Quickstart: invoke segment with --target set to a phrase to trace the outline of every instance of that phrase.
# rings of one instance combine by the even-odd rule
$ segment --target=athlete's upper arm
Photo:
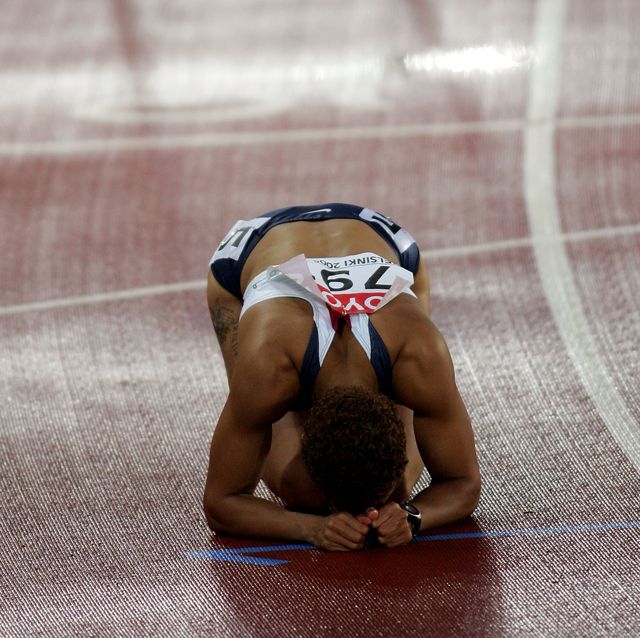
[[[269,449],[272,423],[280,419],[288,410],[299,389],[297,373],[285,353],[267,352],[264,357],[239,357],[231,383],[229,395],[218,421],[212,440],[205,496],[205,501],[211,501],[231,495],[252,493],[260,477],[263,461]]]
[[[453,366],[446,342],[430,321],[426,327],[412,334],[410,340],[400,354],[394,368],[394,389],[400,402],[413,410],[416,441],[427,470],[435,481],[460,478],[467,478],[479,482],[479,472],[472,427],[468,413],[456,385]]]

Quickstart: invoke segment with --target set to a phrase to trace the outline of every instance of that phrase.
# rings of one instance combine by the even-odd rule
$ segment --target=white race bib
[[[274,268],[274,273],[281,273],[322,299],[331,309],[343,315],[364,313],[371,314],[403,292],[414,295],[410,288],[414,280],[411,272],[381,256],[371,253],[361,253],[344,257],[314,258],[307,258],[302,254]]]

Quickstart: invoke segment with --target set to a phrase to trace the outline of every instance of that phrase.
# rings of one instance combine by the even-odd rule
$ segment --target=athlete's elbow
[[[215,533],[222,533],[221,525],[218,522],[214,516],[211,510],[205,507],[204,512],[207,523],[210,530]]]
[[[476,509],[479,503],[481,492],[481,487],[482,487],[480,474],[478,472],[477,474],[469,478],[465,481],[464,494],[464,507],[466,515],[471,515]]]
[[[228,532],[228,530],[221,522],[219,508],[220,501],[215,499],[209,494],[205,492],[203,500],[203,509],[208,526],[215,534],[223,534]]]

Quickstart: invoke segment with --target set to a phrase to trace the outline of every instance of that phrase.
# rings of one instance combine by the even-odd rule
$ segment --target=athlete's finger
[[[397,503],[391,502],[386,504],[379,510],[376,519],[371,523],[375,529],[379,529],[383,525],[389,520],[393,518],[395,513],[397,515],[398,511],[402,512],[401,508],[399,507]]]
[[[355,518],[350,515],[345,513],[341,513],[333,517],[328,525],[328,529],[335,534],[348,540],[354,543],[360,543],[368,532],[368,526],[358,522]]]
[[[377,538],[380,543],[388,547],[392,547],[409,543],[413,537],[412,531],[407,516],[401,518],[397,518],[389,520],[387,525],[377,530]]]
[[[370,507],[365,510],[364,515],[363,513],[355,518],[361,523],[369,526],[378,518],[379,514],[378,510],[372,507]]]
[[[356,517],[351,515],[352,514],[344,513],[341,517],[341,521],[351,529],[355,531],[359,534],[366,535],[369,529],[369,525],[363,523],[359,521]]]
[[[339,547],[344,550],[355,550],[362,549],[364,542],[352,540],[339,532],[328,528],[327,533],[327,540],[337,547]]]

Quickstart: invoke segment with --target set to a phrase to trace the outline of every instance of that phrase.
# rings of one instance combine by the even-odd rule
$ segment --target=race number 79
[[[348,269],[334,271],[323,269],[319,272],[325,285],[331,292],[341,292],[349,290],[353,288],[354,284],[351,273]],[[388,290],[392,285],[379,283],[382,278],[389,269],[389,265],[383,265],[378,267],[364,283],[364,290]]]

